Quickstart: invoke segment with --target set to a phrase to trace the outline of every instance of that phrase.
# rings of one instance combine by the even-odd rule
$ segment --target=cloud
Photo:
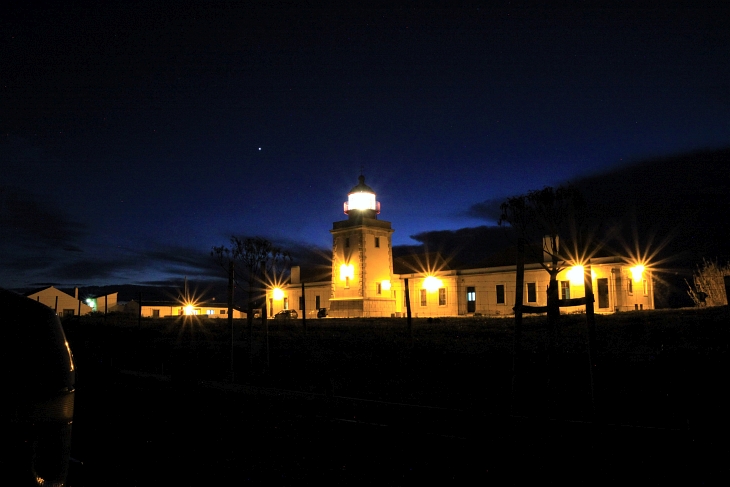
[[[652,238],[667,239],[666,251],[693,259],[728,254],[727,240],[730,230],[727,216],[730,212],[730,149],[702,151],[635,162],[604,173],[564,182],[574,185],[582,192],[587,204],[583,225],[597,237],[634,243],[636,239],[646,242]],[[504,200],[491,199],[472,205],[464,211],[467,215],[492,222],[499,218],[499,206]]]
[[[410,237],[422,244],[418,246],[396,246],[393,250],[394,257],[400,257],[416,253],[437,252],[447,259],[451,267],[478,267],[487,257],[511,244],[511,229],[493,226],[480,226],[463,228],[456,230],[446,230],[423,232]]]
[[[463,216],[484,220],[491,223],[498,222],[501,216],[500,206],[504,201],[504,199],[490,199],[470,206],[463,214]]]
[[[31,280],[49,280],[43,275],[52,275],[47,271],[60,262],[71,262],[84,252],[84,240],[89,232],[86,225],[70,217],[61,209],[43,201],[34,194],[9,185],[2,185],[0,189],[0,253],[2,257],[2,266],[0,270],[0,284],[8,287],[22,285]]]
[[[76,252],[83,251],[77,242],[86,235],[87,231],[86,225],[67,216],[63,211],[41,202],[31,193],[9,186],[0,186],[0,225],[3,230],[2,242],[6,245],[14,245],[26,248],[40,248],[51,247]]]

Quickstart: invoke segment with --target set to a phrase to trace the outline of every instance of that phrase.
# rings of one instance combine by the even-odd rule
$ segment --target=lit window
[[[209,309],[205,311],[207,315],[211,315],[215,314],[215,310],[211,309]]]
[[[427,306],[427,293],[426,289],[421,289],[420,292],[420,306]]]
[[[536,303],[537,301],[536,283],[527,283],[527,302],[530,303]]]
[[[283,300],[283,309],[288,310],[289,308],[288,298],[286,297],[284,297]]]
[[[504,285],[496,285],[496,300],[497,304],[505,304],[505,298]]]
[[[560,281],[561,287],[561,295],[563,300],[571,299],[570,294],[570,281]]]
[[[439,288],[439,306],[446,306],[447,302],[446,301],[446,288]]]

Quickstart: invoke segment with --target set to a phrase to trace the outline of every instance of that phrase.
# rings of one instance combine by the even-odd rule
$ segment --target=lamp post
[[[305,292],[305,283],[301,282],[302,304],[302,310],[303,330],[305,337],[307,333],[306,322],[306,306],[305,301],[306,303]]]
[[[230,371],[229,369],[230,377],[229,376],[230,382],[234,382],[234,365],[233,358],[234,340],[233,317],[234,287],[234,270],[235,266],[233,261],[229,261],[228,278],[228,315],[227,319],[231,334],[230,337]]]
[[[267,305],[266,301],[267,299],[265,291],[261,310],[262,322],[264,328],[265,336],[266,360],[266,372],[268,375],[270,364],[269,346],[269,342],[268,321],[266,316],[267,310]],[[266,275],[266,261],[261,259],[261,270],[262,276]]]

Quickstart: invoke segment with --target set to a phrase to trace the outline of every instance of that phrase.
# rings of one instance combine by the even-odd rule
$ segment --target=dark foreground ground
[[[305,338],[300,323],[270,326],[268,364],[264,329],[255,329],[252,357],[244,329],[235,330],[234,355],[235,382],[230,382],[230,342],[223,323],[144,323],[80,322],[64,324],[79,369],[72,455],[84,464],[74,472],[71,485],[234,485],[238,484],[299,485],[303,483],[408,485],[425,482],[515,484],[528,481],[553,484],[605,482],[706,485],[724,484],[728,480],[727,405],[727,318],[723,309],[641,314],[600,320],[594,394],[597,414],[593,414],[581,316],[566,318],[561,334],[559,356],[547,367],[541,321],[527,322],[516,400],[511,395],[511,320],[415,322],[412,345],[403,321],[311,321]]]

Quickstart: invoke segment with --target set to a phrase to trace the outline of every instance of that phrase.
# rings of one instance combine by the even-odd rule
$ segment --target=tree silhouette
[[[547,320],[548,330],[547,365],[547,388],[550,395],[550,383],[557,339],[560,310],[560,300],[557,276],[564,268],[566,260],[560,253],[559,236],[568,234],[575,235],[578,221],[582,220],[581,213],[585,205],[583,198],[579,191],[571,186],[554,188],[550,187],[531,191],[526,194],[508,198],[500,207],[501,215],[498,224],[502,226],[508,224],[516,231],[518,252],[518,267],[524,260],[522,253],[526,250],[531,253],[533,258],[547,271],[550,277],[547,293]],[[519,291],[516,295],[520,302],[516,302],[515,345],[514,353],[516,358],[520,348],[519,340],[522,302],[521,276],[518,276]],[[541,249],[533,245],[526,245],[527,242],[542,241]],[[512,379],[516,380],[516,364]]]
[[[214,246],[211,251],[211,255],[214,259],[227,273],[229,277],[229,299],[232,300],[233,292],[232,286],[244,289],[246,293],[249,352],[249,361],[252,361],[253,340],[253,321],[254,309],[260,307],[262,322],[266,324],[266,303],[265,298],[267,286],[272,282],[279,280],[291,263],[291,257],[289,253],[277,247],[267,239],[260,237],[243,237],[231,236],[230,241],[230,246]]]

